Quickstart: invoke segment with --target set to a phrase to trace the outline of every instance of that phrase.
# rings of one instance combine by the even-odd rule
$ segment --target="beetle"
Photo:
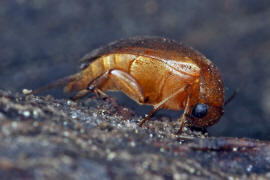
[[[184,126],[198,127],[203,128],[215,124],[223,114],[224,100],[224,85],[221,74],[216,65],[215,65],[203,55],[197,51],[193,49],[175,41],[160,37],[135,37],[114,42],[100,48],[94,50],[84,56],[81,60],[80,72],[64,78],[36,91],[61,85],[65,85],[64,92],[77,92],[73,99],[78,99],[91,92],[106,94],[103,92],[107,90],[114,91],[121,91],[139,104],[146,104],[154,106],[153,110],[139,123],[140,127],[151,117],[153,113],[160,109],[181,110],[185,110],[179,119],[180,123],[180,127],[177,133],[180,134]]]

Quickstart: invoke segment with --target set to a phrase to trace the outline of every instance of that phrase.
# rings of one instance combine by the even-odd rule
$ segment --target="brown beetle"
[[[81,71],[78,73],[60,80],[44,88],[46,89],[65,84],[65,92],[78,91],[74,99],[80,98],[90,92],[98,92],[102,93],[106,90],[116,90],[121,91],[140,104],[146,104],[153,105],[154,109],[140,122],[140,127],[156,111],[162,108],[173,110],[184,110],[180,120],[180,127],[177,133],[181,133],[182,129],[184,125],[199,127],[204,127],[212,125],[218,121],[223,114],[224,98],[224,87],[222,78],[218,69],[211,61],[194,49],[187,47],[168,39],[157,37],[137,37],[111,43],[104,47],[94,50],[82,58]]]

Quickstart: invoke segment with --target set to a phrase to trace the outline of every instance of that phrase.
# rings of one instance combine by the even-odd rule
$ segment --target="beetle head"
[[[199,104],[201,103],[197,104],[193,107],[192,107],[191,111],[187,116],[189,124],[192,126],[199,127],[203,127],[210,126],[216,123],[224,113],[223,108],[224,107],[217,107],[205,104]]]
[[[208,66],[203,66],[201,67],[199,87],[199,92],[197,104],[193,105],[190,110],[189,114],[189,118],[188,122],[193,126],[202,127],[210,126],[216,123],[224,113],[223,109],[224,101],[224,88],[223,81],[219,72],[219,71],[215,65],[211,63],[210,63],[206,65]]]

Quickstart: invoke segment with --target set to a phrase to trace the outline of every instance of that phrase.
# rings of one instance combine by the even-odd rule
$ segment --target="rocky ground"
[[[138,123],[142,118],[127,108],[119,106],[113,98],[104,99],[93,97],[76,102],[66,99],[55,99],[49,95],[44,97],[31,95],[16,94],[6,91],[0,91],[0,169],[1,179],[96,179],[100,180],[113,179],[242,179],[270,179],[270,143],[253,139],[221,137],[210,137],[205,133],[190,130],[186,128],[181,135],[174,135],[179,124],[167,117],[153,118],[142,128],[138,127]]]

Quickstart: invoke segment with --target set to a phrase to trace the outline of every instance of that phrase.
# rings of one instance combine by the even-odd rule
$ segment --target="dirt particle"
[[[130,144],[131,147],[135,147],[136,145],[137,144],[133,141],[131,141]]]
[[[22,92],[24,95],[27,95],[32,93],[32,90],[27,89],[23,89]]]
[[[27,118],[30,117],[31,113],[28,111],[24,111],[23,114],[23,116]]]
[[[112,160],[116,157],[116,153],[112,152],[110,152],[107,157],[107,160],[111,161]]]

